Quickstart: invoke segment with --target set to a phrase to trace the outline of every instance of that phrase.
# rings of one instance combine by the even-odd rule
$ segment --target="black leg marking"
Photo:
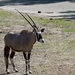
[[[30,67],[30,57],[31,53],[29,53],[28,56],[28,64],[29,70],[29,74],[31,74]]]
[[[26,53],[24,51],[23,53],[25,60],[27,60]]]
[[[10,73],[8,68],[8,64],[9,64],[8,60],[10,49],[10,47],[6,46],[5,45],[4,51],[4,55],[5,59],[6,71],[8,75]]]
[[[29,65],[30,61],[30,57],[31,53],[25,52],[23,52],[24,58],[25,58],[26,66],[26,74],[28,75],[30,72],[31,74],[30,69],[30,63]]]
[[[14,72],[18,72],[18,71],[15,66],[13,60],[13,56],[14,58],[15,52],[13,50],[10,55],[10,60],[14,70],[16,71]]]
[[[28,56],[28,60],[30,60],[30,57],[31,53],[29,53]]]
[[[10,55],[10,58],[13,58],[15,54],[15,52],[13,50]]]
[[[23,53],[25,60],[29,60],[30,58],[31,53],[26,52],[26,54],[24,51]],[[28,54],[27,55],[27,53],[28,53]]]

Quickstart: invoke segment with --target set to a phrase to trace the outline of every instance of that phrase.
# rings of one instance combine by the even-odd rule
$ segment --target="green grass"
[[[33,18],[37,24],[40,24],[44,26],[50,26],[51,24],[51,23],[57,26],[58,27],[62,28],[64,30],[62,31],[69,32],[75,32],[75,20],[71,20],[63,19],[55,19],[51,20],[47,18],[34,17]]]
[[[45,40],[44,44],[38,43],[40,42],[35,43],[35,45],[33,47],[33,52],[32,56],[34,57],[32,58],[35,62],[36,61],[39,61],[34,63],[36,63],[41,62],[40,63],[39,65],[35,64],[38,65],[36,66],[33,67],[35,69],[34,67],[35,67],[39,66],[38,67],[38,69],[46,68],[46,70],[53,71],[51,72],[55,71],[55,70],[56,69],[57,69],[58,72],[58,69],[56,68],[55,67],[56,65],[58,66],[56,67],[60,66],[59,68],[60,69],[64,70],[62,69],[64,68],[61,68],[60,64],[61,65],[63,65],[61,66],[66,65],[71,64],[71,68],[72,68],[72,64],[71,63],[73,63],[75,60],[74,61],[75,55],[75,33],[74,35],[75,29],[75,20],[59,19],[55,19],[51,20],[48,18],[44,18],[33,16],[31,16],[36,23],[38,27],[38,25],[41,27],[45,27],[46,31],[45,29],[45,34],[43,36]],[[10,11],[10,12],[0,9],[1,10],[0,13],[0,26],[4,27],[5,29],[5,26],[18,25],[16,26],[20,25],[24,25],[28,24],[21,15]],[[56,33],[48,34],[51,33],[47,31],[47,27],[48,28],[52,29],[51,28],[55,29],[57,26],[57,30],[59,28],[61,28],[61,30],[65,31],[60,34]],[[7,33],[0,33],[0,41],[1,47],[0,45],[1,50],[2,50],[0,54],[2,54],[3,53],[4,43],[3,39],[5,34]],[[36,59],[44,58],[41,60],[34,60],[33,58],[36,58],[34,59],[38,58]],[[54,68],[55,68],[54,71],[52,68],[50,68],[54,66]],[[64,32],[69,32],[68,34]],[[48,60],[48,62],[44,61],[47,60]],[[44,64],[46,67],[44,68]],[[18,61],[17,59],[16,63]],[[24,12],[23,14],[25,15]],[[64,74],[65,75],[68,73]],[[42,61],[42,65],[41,63]],[[68,61],[69,63],[67,63]],[[48,68],[49,65],[49,69]],[[42,68],[40,68],[41,66]],[[39,70],[36,70],[38,71],[39,71]],[[70,73],[69,75],[71,75]],[[46,63],[43,63],[44,62]],[[70,68],[69,69],[70,71]],[[49,74],[50,75],[50,72]]]
[[[15,13],[15,12],[8,11],[1,9],[0,10],[0,26],[5,26],[18,25],[26,25],[26,23],[20,15]]]
[[[75,32],[75,29],[71,28],[65,28],[64,30],[67,32]]]
[[[59,27],[63,29],[64,31],[69,32],[75,32],[75,20],[71,20],[63,19],[54,19],[56,20],[51,20],[50,22],[55,24]]]
[[[45,18],[38,18],[38,22],[44,25],[49,25],[47,24],[51,21],[49,19]]]
[[[2,20],[8,17],[7,13],[8,12],[1,9],[0,10],[0,19],[2,19]]]
[[[63,27],[67,27],[73,25],[71,26],[75,26],[75,20],[71,20],[63,19],[53,19],[55,20],[50,20],[50,22],[53,22],[57,24],[58,26]]]
[[[57,26],[58,27],[59,27],[63,29],[63,31],[68,32],[75,32],[75,20],[59,19],[55,19],[51,20],[48,18],[43,18],[39,17],[31,16],[37,25],[40,25],[38,24],[45,26],[50,26],[51,24],[51,23]],[[23,18],[20,14],[17,14],[13,12],[4,10],[2,9],[0,9],[0,26],[5,26],[18,25],[27,25],[28,24]],[[24,12],[23,14],[25,15]]]

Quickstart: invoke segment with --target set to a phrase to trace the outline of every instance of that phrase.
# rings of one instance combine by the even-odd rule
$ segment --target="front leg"
[[[30,73],[31,75],[30,66],[30,57],[31,53],[25,52],[23,52],[24,58],[25,58],[26,68],[26,75],[28,75]]]

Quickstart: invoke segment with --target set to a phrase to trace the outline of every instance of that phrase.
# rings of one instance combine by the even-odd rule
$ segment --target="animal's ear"
[[[41,32],[44,32],[45,29],[43,29],[45,28],[41,29]]]

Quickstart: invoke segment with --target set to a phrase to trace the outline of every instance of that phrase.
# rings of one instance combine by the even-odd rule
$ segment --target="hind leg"
[[[13,59],[13,58],[15,54],[15,53],[12,49],[10,56],[10,60],[14,70],[16,71],[14,72],[18,72],[18,71],[14,64]]]
[[[5,59],[6,71],[8,75],[10,72],[8,68],[9,63],[8,60],[10,49],[10,47],[6,46],[5,45],[4,51],[4,55]]]

